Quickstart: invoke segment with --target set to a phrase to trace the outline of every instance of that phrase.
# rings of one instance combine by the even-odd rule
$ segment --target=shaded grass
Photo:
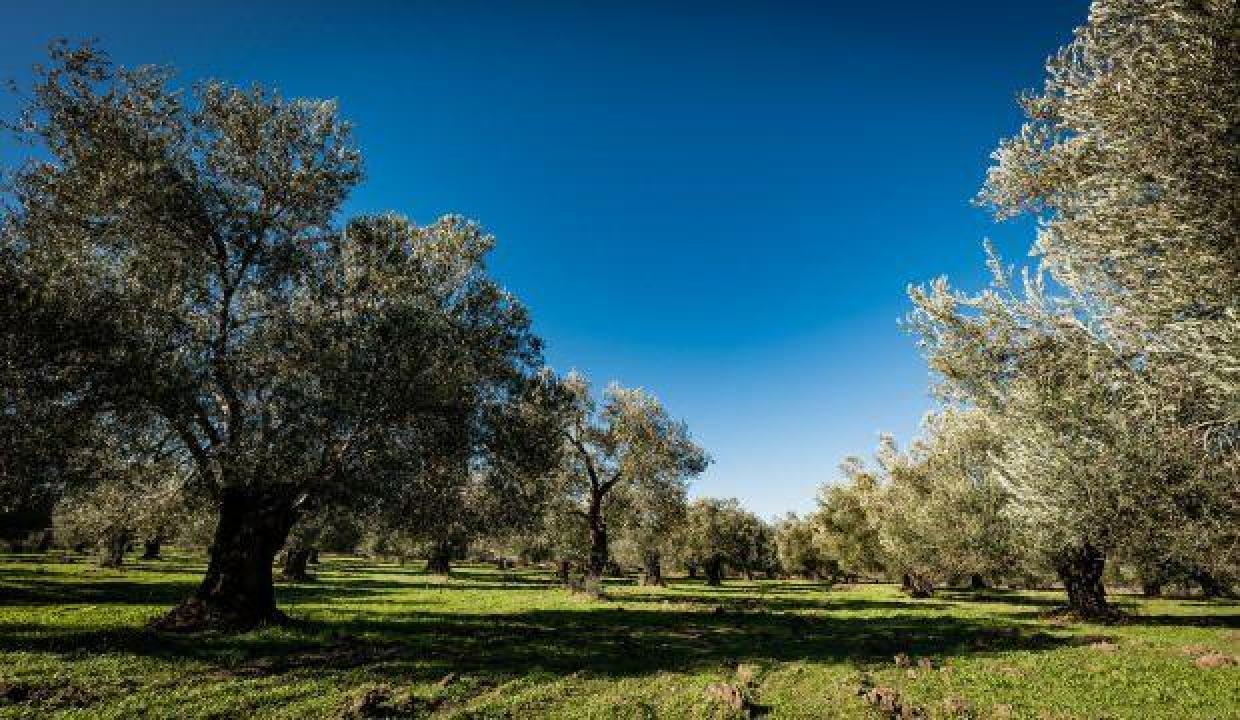
[[[955,699],[980,717],[1008,712],[1012,717],[1237,718],[1240,682],[1236,668],[1198,669],[1182,648],[1191,644],[1233,655],[1240,653],[1240,607],[1233,603],[1122,598],[1131,621],[1118,626],[1071,625],[1047,619],[1045,611],[1060,600],[1053,592],[947,592],[926,600],[910,600],[885,584],[834,589],[806,582],[736,581],[717,589],[682,579],[657,590],[620,580],[606,584],[606,602],[564,592],[546,572],[466,567],[445,580],[416,569],[334,557],[319,566],[317,582],[280,585],[280,603],[298,623],[234,636],[175,636],[146,631],[143,623],[190,592],[202,567],[196,557],[137,563],[122,572],[28,556],[0,559],[0,697],[0,718],[261,717],[283,718],[334,717],[350,698],[380,682],[418,700],[401,706],[408,716],[477,717],[722,717],[703,694],[709,683],[734,679],[738,664],[755,672],[753,695],[773,717],[874,717],[855,692],[863,684],[888,685],[935,716],[947,716],[946,700]],[[915,668],[896,667],[895,654],[912,655]],[[934,669],[915,667],[921,657],[929,658]]]

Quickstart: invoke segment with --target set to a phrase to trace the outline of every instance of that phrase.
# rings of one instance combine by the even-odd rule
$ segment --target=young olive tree
[[[839,465],[844,482],[824,485],[819,491],[818,508],[809,519],[813,526],[817,543],[823,548],[823,552],[838,565],[841,575],[852,578],[882,573],[885,569],[885,560],[877,531],[867,510],[877,489],[878,478],[859,457],[848,457]]]
[[[663,570],[667,557],[674,555],[687,514],[687,478],[668,478],[665,482],[647,483],[637,486],[626,486],[619,491],[620,499],[618,512],[620,529],[617,544],[622,551],[618,554],[640,566],[643,572],[642,583],[646,585],[664,586]]]
[[[218,518],[207,571],[199,588],[161,623],[165,628],[244,627],[280,620],[272,584],[272,560],[304,507],[320,503],[351,503],[396,493],[449,426],[486,427],[535,374],[541,353],[524,308],[486,276],[482,260],[493,242],[474,225],[453,217],[423,228],[392,214],[337,222],[342,201],[361,176],[361,158],[333,104],[207,82],[184,94],[172,87],[166,69],[119,69],[94,49],[56,46],[14,128],[41,151],[10,174],[0,244],[33,291],[41,310],[82,331],[58,339],[74,362],[92,369],[75,395],[104,398],[103,408],[121,425],[148,424],[152,432],[171,435],[197,489],[212,500]]]
[[[838,574],[839,567],[835,560],[827,554],[819,540],[815,525],[811,518],[802,518],[793,513],[788,513],[775,524],[773,529],[774,539],[779,565],[784,573],[813,580],[832,579]]]
[[[588,382],[578,373],[570,373],[562,382],[570,400],[563,419],[562,434],[564,444],[563,461],[558,474],[563,494],[574,499],[573,512],[584,518],[589,534],[589,548],[586,566],[587,575],[595,579],[602,576],[610,559],[608,506],[616,503],[612,492],[618,490],[638,507],[645,503],[656,506],[661,498],[674,497],[684,492],[688,480],[704,471],[710,461],[704,450],[694,443],[685,424],[672,419],[656,398],[639,389],[628,389],[613,385],[606,390],[602,407],[596,406]]]
[[[757,570],[769,571],[775,564],[770,530],[760,518],[741,507],[736,499],[701,498],[690,504],[685,530],[686,558],[701,567],[705,575],[707,585],[718,586],[722,584],[726,569],[744,573],[750,579]]]

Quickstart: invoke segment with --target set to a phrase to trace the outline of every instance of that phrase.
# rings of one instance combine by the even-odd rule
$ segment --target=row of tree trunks
[[[287,622],[287,617],[276,608],[273,578],[273,560],[285,543],[296,516],[292,494],[285,488],[230,487],[223,491],[219,500],[217,525],[209,554],[208,566],[202,581],[193,594],[166,615],[152,624],[159,629],[183,631],[206,629],[238,630]]]

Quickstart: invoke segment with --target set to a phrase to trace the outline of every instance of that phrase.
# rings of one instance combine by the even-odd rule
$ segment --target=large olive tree
[[[150,423],[152,431],[171,435],[218,514],[208,568],[200,587],[162,623],[168,627],[247,626],[278,620],[270,564],[304,505],[352,501],[395,493],[446,443],[468,446],[526,384],[539,363],[539,348],[523,308],[485,276],[482,261],[492,242],[473,225],[453,217],[422,228],[394,214],[340,222],[341,202],[361,176],[361,158],[332,102],[286,99],[261,88],[243,90],[208,81],[185,93],[171,86],[170,72],[155,67],[117,68],[95,49],[58,46],[38,76],[14,129],[37,150],[8,177],[0,247],[15,258],[22,290],[44,312],[67,318],[62,367],[91,369],[68,397],[104,397],[95,409],[119,424]]]

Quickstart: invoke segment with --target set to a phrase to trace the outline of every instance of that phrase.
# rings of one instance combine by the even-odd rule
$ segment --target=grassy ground
[[[236,636],[180,637],[145,632],[142,624],[190,591],[202,567],[199,559],[179,558],[134,564],[121,572],[47,558],[0,556],[0,718],[334,718],[376,685],[389,685],[395,696],[384,704],[381,693],[371,693],[380,716],[634,718],[728,717],[725,706],[707,696],[707,686],[724,681],[742,686],[759,713],[771,718],[869,718],[882,716],[858,696],[859,686],[888,687],[932,717],[1127,718],[1240,718],[1240,668],[1200,668],[1194,659],[1210,651],[1240,655],[1240,604],[1220,602],[1120,599],[1131,620],[1114,626],[1055,623],[1045,614],[1060,598],[1052,593],[945,593],[927,600],[909,600],[887,585],[834,588],[795,582],[732,582],[719,590],[682,580],[658,591],[626,583],[610,584],[603,602],[559,590],[546,573],[465,567],[446,580],[409,568],[332,558],[319,567],[318,582],[281,586],[280,603],[300,623]],[[895,663],[897,653],[907,653],[912,668]]]

